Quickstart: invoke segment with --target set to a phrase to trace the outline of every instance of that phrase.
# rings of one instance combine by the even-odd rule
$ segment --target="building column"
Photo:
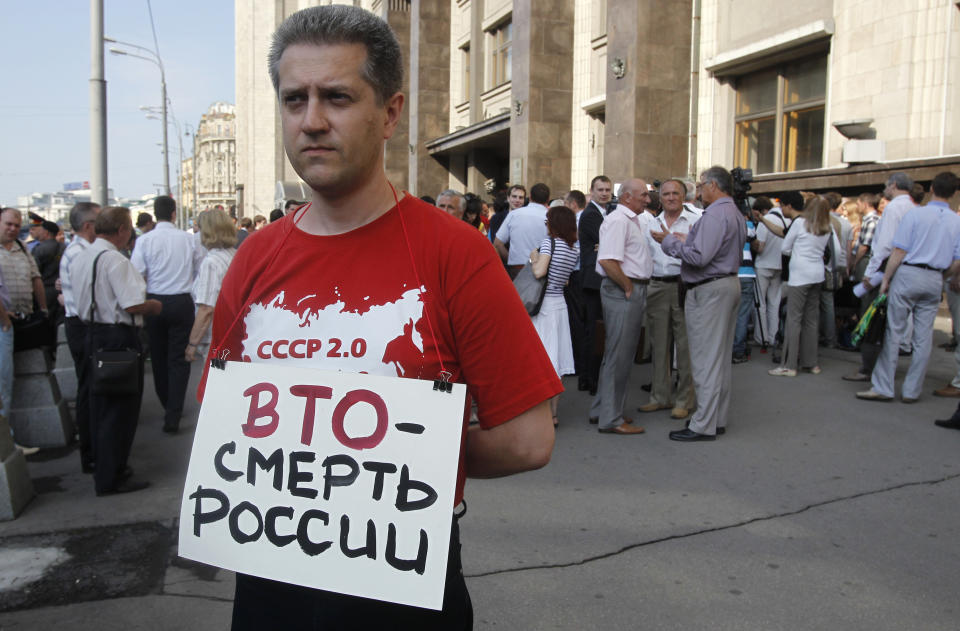
[[[450,2],[411,0],[409,39],[408,161],[408,190],[415,195],[434,195],[447,188],[449,176],[445,166],[430,155],[425,146],[426,141],[448,134],[449,128],[450,39]]]
[[[518,0],[514,3],[512,30],[510,168],[511,183],[521,183],[528,187],[537,182],[545,182],[555,193],[569,188],[572,136],[571,121],[574,0],[557,0],[553,2],[536,2],[532,0]]]
[[[687,175],[688,147],[690,36],[691,5],[687,2],[655,2],[651,0],[608,0],[607,17],[608,48],[606,75],[606,101],[604,162],[607,175],[617,183],[633,177],[642,177],[648,180]]]

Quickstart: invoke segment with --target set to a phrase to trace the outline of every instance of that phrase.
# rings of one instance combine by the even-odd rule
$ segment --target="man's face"
[[[31,224],[29,228],[29,235],[35,240],[40,241],[46,239],[48,233],[41,227],[43,225]]]
[[[438,198],[436,206],[449,214],[459,219],[462,218],[463,212],[462,212],[459,198],[451,195],[443,195]]]
[[[697,185],[697,190],[698,196],[706,207],[716,201],[721,196],[721,192],[715,183],[711,181],[705,181],[701,178]]]
[[[564,198],[564,206],[576,213],[580,212],[581,209],[577,207],[576,203],[574,202],[572,198]]]
[[[524,191],[520,189],[512,189],[509,194],[508,200],[511,209],[521,208],[524,204]]]
[[[13,212],[3,212],[0,216],[0,243],[6,245],[11,243],[17,239],[19,235],[22,220],[18,214]]]
[[[660,194],[661,204],[665,212],[672,215],[681,212],[685,194],[679,183],[672,181],[668,181],[661,185]]]
[[[636,185],[629,190],[625,190],[621,195],[620,202],[635,213],[640,215],[647,207],[651,200],[649,193],[646,186],[645,182],[640,181],[640,184]]]
[[[612,197],[612,184],[601,180],[597,180],[591,189],[591,199],[601,205],[609,203]]]
[[[398,93],[383,104],[378,104],[374,90],[360,74],[368,56],[363,44],[340,44],[318,45],[301,43],[286,47],[277,66],[279,102],[285,150],[295,170],[312,189],[324,197],[339,197],[356,190],[382,172],[383,144],[395,131],[404,97]]]

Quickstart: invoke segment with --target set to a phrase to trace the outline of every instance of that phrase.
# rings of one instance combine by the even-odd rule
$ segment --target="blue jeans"
[[[14,340],[14,331],[12,325],[7,331],[0,330],[0,414],[9,421],[11,409],[11,405],[14,375],[14,362],[13,358]]]
[[[735,329],[733,349],[734,356],[743,356],[747,354],[747,330],[751,314],[754,307],[754,288],[755,278],[751,277],[739,277],[741,291],[740,300]]]

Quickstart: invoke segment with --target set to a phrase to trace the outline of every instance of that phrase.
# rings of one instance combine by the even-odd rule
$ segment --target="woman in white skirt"
[[[579,248],[576,218],[572,210],[564,206],[556,206],[548,209],[546,221],[548,236],[541,244],[539,250],[534,250],[530,256],[535,277],[540,278],[547,276],[545,296],[539,313],[531,319],[559,377],[575,373],[570,329],[566,302],[563,294],[563,290],[579,258]],[[551,399],[551,408],[555,427],[557,423],[558,395]],[[551,244],[553,244],[553,254],[551,257]]]

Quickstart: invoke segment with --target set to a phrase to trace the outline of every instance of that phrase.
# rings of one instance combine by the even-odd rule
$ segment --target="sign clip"
[[[211,358],[210,363],[211,367],[219,369],[224,371],[227,358],[230,352],[229,349],[225,349],[219,358],[216,355],[216,350],[214,350],[214,357]]]
[[[448,380],[452,377],[452,373],[445,371],[441,371],[439,374],[439,378],[434,381],[433,390],[448,393],[452,393],[453,383]]]

